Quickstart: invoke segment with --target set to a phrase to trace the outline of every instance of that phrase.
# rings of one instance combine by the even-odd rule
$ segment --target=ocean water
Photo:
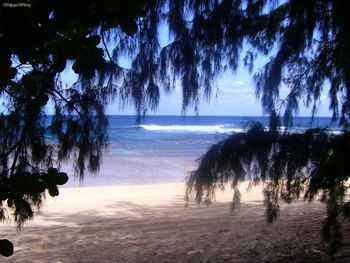
[[[268,126],[268,117],[241,116],[237,117],[219,116],[148,116],[140,123],[136,123],[136,116],[109,116],[109,125],[108,132],[110,145],[108,150],[104,155],[100,171],[95,175],[87,173],[83,181],[73,177],[73,169],[68,165],[61,167],[71,175],[69,182],[63,187],[120,185],[177,182],[184,182],[190,171],[196,169],[197,161],[207,150],[213,144],[227,137],[230,133],[243,131],[247,124],[253,121],[257,121]],[[293,131],[297,132],[312,127],[327,127],[336,132],[338,127],[330,125],[332,120],[327,117],[315,118],[312,122],[310,117],[297,117],[294,121]]]

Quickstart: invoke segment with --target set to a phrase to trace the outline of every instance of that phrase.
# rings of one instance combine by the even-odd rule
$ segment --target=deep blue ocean
[[[269,117],[239,116],[230,117],[225,116],[147,116],[138,124],[135,116],[109,116],[109,125],[108,132],[110,145],[104,156],[100,171],[97,175],[86,174],[84,181],[80,181],[72,176],[65,187],[88,186],[96,186],[130,184],[158,183],[175,182],[184,182],[190,171],[196,168],[198,158],[202,156],[211,145],[227,137],[230,133],[243,131],[247,124],[253,121],[257,121],[267,126]],[[295,117],[292,131],[297,132],[312,127],[322,127],[337,131],[336,125],[331,126],[331,118],[321,117],[316,118],[312,121],[310,117]],[[72,169],[66,165],[62,167],[72,175]]]

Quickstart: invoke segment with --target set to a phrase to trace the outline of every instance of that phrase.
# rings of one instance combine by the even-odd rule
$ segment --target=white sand
[[[325,216],[324,206],[318,202],[310,203],[300,202],[281,207],[281,218],[273,225],[268,225],[265,220],[261,188],[253,188],[249,193],[245,191],[247,185],[242,186],[242,206],[231,216],[229,202],[232,197],[232,191],[218,192],[214,203],[210,207],[191,205],[185,209],[184,194],[184,184],[151,184],[142,185],[61,189],[59,198],[48,197],[42,209],[42,214],[35,217],[34,221],[28,222],[20,232],[13,224],[4,224],[0,226],[2,238],[9,238],[15,245],[15,254],[9,258],[0,258],[0,262],[292,262],[329,262],[330,257],[327,253],[327,246],[321,236],[321,222]],[[336,255],[337,262],[347,262],[350,257],[350,239],[347,233],[344,237],[344,246]],[[350,232],[345,224],[346,233]]]

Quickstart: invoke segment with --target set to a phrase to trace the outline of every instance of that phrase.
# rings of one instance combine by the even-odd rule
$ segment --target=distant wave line
[[[143,128],[143,129],[151,131],[168,131],[189,132],[197,132],[216,133],[225,133],[238,132],[242,132],[243,130],[244,129],[230,127],[227,125],[138,125],[137,127]]]
[[[228,124],[221,124],[219,125],[138,125],[135,127],[141,128],[145,130],[152,131],[177,132],[193,132],[214,133],[241,133],[247,130],[243,128],[234,128]],[[304,127],[296,127],[289,129],[289,133],[298,133],[303,132],[308,128]],[[328,132],[336,135],[342,132],[338,130],[328,130]],[[281,126],[280,131],[282,132],[286,131],[286,127]],[[267,129],[269,127],[264,127]]]

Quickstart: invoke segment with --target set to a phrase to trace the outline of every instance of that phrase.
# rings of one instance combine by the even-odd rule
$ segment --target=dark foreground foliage
[[[85,171],[98,172],[104,149],[108,146],[106,104],[118,97],[123,105],[132,104],[139,116],[158,106],[161,89],[170,93],[177,85],[181,86],[183,97],[183,112],[190,106],[197,111],[201,98],[209,99],[218,76],[227,69],[235,73],[241,60],[254,75],[256,93],[265,112],[276,119],[283,116],[285,126],[291,126],[293,118],[301,104],[312,108],[312,115],[316,114],[323,90],[327,88],[334,119],[345,129],[345,133],[333,137],[321,131],[311,131],[298,135],[263,132],[256,128],[245,135],[233,135],[231,144],[221,143],[208,152],[197,172],[191,175],[190,188],[198,192],[197,197],[211,193],[229,173],[222,171],[235,170],[234,184],[247,174],[256,181],[268,181],[266,195],[269,210],[278,212],[277,197],[283,192],[283,200],[295,199],[307,182],[306,198],[314,198],[320,188],[333,206],[329,205],[329,218],[325,233],[340,233],[336,223],[337,216],[344,198],[346,188],[343,183],[347,180],[345,147],[348,143],[347,129],[350,112],[350,45],[349,0],[289,0],[285,1],[245,0],[131,0],[123,1],[101,0],[66,0],[58,1],[36,0],[2,2],[0,9],[0,96],[3,105],[0,114],[0,178],[2,214],[6,214],[6,204],[19,224],[32,216],[33,207],[39,206],[46,190],[56,196],[58,182],[50,181],[49,168],[58,170],[63,162],[71,160],[77,176],[83,179]],[[72,84],[62,82],[65,68],[77,73],[77,80]],[[169,32],[168,42],[161,43],[159,35],[164,24]],[[265,56],[268,62],[259,69],[255,69],[257,56]],[[47,104],[54,107],[53,118],[45,118]],[[292,140],[305,140],[305,145],[292,149]],[[219,158],[213,167],[205,162],[210,156]],[[131,61],[129,68],[122,67],[120,61],[126,57]],[[287,90],[287,96],[281,97],[281,86]],[[22,186],[22,180],[30,185],[30,189]],[[204,192],[200,186],[192,188],[203,181]],[[242,164],[250,164],[248,170]],[[288,151],[284,158],[282,151]],[[222,161],[232,158],[231,162]]]
[[[267,131],[262,125],[256,124],[244,133],[237,133],[212,146],[206,154],[201,157],[198,169],[192,172],[187,182],[186,198],[189,198],[194,191],[196,201],[208,203],[213,198],[215,190],[231,184],[234,189],[233,208],[239,203],[240,195],[237,187],[240,181],[248,180],[253,185],[264,182],[264,192],[266,211],[266,219],[270,223],[277,219],[279,212],[279,201],[289,203],[301,198],[310,201],[319,198],[327,204],[327,217],[323,230],[324,237],[330,242],[330,249],[333,254],[340,245],[341,237],[341,230],[340,217],[350,217],[350,203],[347,197],[349,185],[347,181],[350,171],[350,133],[346,132],[337,135],[330,133],[323,129],[310,129],[303,133],[282,133],[271,130]]]
[[[39,210],[47,191],[51,196],[59,195],[58,185],[64,185],[68,179],[67,174],[59,171],[62,162],[69,161],[74,165],[76,176],[83,178],[85,170],[92,172],[98,171],[103,152],[108,142],[106,130],[108,123],[105,111],[106,104],[115,96],[117,81],[114,77],[122,74],[122,70],[107,56],[107,35],[114,31],[126,37],[135,33],[137,29],[136,19],[144,15],[144,1],[133,0],[129,1],[75,1],[59,1],[32,0],[28,1],[1,1],[0,12],[0,98],[1,102],[0,123],[0,219],[13,218],[19,227]],[[78,76],[75,82],[70,85],[62,82],[61,76],[66,68],[72,69]],[[9,257],[11,250],[7,242],[0,242],[0,253]],[[53,106],[54,116],[46,116],[47,105]]]
[[[4,239],[0,240],[0,254],[4,256],[8,257],[12,255],[14,250],[13,244],[8,240],[7,239]]]

